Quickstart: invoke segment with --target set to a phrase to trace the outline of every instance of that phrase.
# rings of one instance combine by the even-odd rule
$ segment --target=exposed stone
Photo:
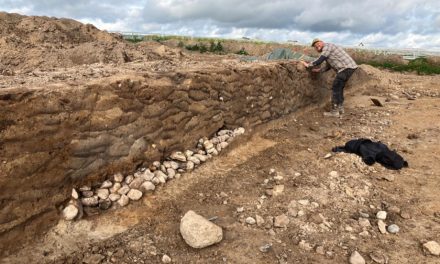
[[[365,218],[359,218],[358,222],[361,227],[371,227],[371,224],[369,220]]]
[[[189,157],[193,156],[194,152],[190,150],[186,150],[184,153],[184,154],[187,158],[187,161]]]
[[[139,189],[139,188],[144,181],[143,178],[135,178],[129,185],[130,188],[133,189]]]
[[[109,199],[113,202],[114,202],[120,199],[121,195],[119,194],[113,193],[109,195]]]
[[[119,194],[123,195],[127,194],[130,190],[129,186],[125,185],[121,187],[118,191]]]
[[[175,177],[176,173],[176,171],[172,168],[168,168],[167,171],[168,178],[173,179]]]
[[[388,226],[387,229],[388,232],[394,234],[398,233],[400,230],[399,226],[395,224],[392,224]]]
[[[132,189],[128,192],[127,197],[131,200],[137,200],[141,199],[142,195],[143,195],[142,192],[136,189]]]
[[[118,173],[114,175],[113,178],[115,182],[119,182],[120,184],[124,179],[124,175],[123,177],[122,173]]]
[[[219,142],[219,147],[220,145],[221,149],[224,149],[230,144],[226,142],[221,142],[220,144]]]
[[[88,191],[81,191],[81,195],[85,198],[89,198],[93,196],[94,194],[94,192],[90,190],[86,190]]]
[[[148,168],[146,171],[145,170],[141,176],[141,178],[145,181],[151,181],[154,177],[155,176],[153,172],[151,172]]]
[[[145,182],[141,185],[140,190],[145,193],[146,192],[154,191],[155,189],[155,185],[151,182],[147,181]]]
[[[183,162],[186,162],[186,157],[182,152],[176,151],[177,152],[173,152],[170,156],[171,159]]]
[[[194,156],[191,156],[187,158],[187,160],[192,162],[197,165],[199,165],[201,162],[198,158]]]
[[[101,199],[107,199],[109,195],[109,190],[107,189],[97,189],[96,192],[97,196]]]
[[[308,251],[312,250],[314,248],[311,245],[304,240],[301,240],[298,245],[301,249]]]
[[[89,186],[83,186],[79,188],[79,191],[82,192],[87,191],[91,191],[91,187]]]
[[[266,244],[265,244],[259,248],[260,252],[266,253],[272,248],[272,244],[268,243]]]
[[[129,202],[130,199],[124,194],[122,195],[121,196],[117,203],[122,207],[126,206]]]
[[[349,259],[350,264],[364,264],[366,263],[364,258],[356,251],[354,251],[351,255]]]
[[[221,228],[203,217],[197,214],[193,211],[188,211],[181,220],[180,227],[180,232],[183,238],[187,244],[194,248],[203,248],[212,245],[221,241],[223,237],[223,233]]]
[[[245,221],[247,224],[254,225],[256,222],[256,220],[252,217],[247,217]]]
[[[164,263],[171,263],[172,261],[170,257],[169,256],[165,254],[164,256],[163,254],[162,261]]]
[[[378,220],[378,226],[379,230],[382,234],[386,234],[387,233],[386,229],[386,225],[384,221],[382,220]]]
[[[125,183],[128,185],[133,181],[134,177],[133,175],[128,175],[125,179]]]
[[[304,206],[308,206],[310,203],[310,201],[308,200],[303,199],[305,200],[298,200],[297,203]]]
[[[259,215],[256,215],[256,223],[258,227],[259,225],[259,227],[264,225],[265,221],[264,218]]]
[[[84,206],[88,206],[90,207],[99,205],[98,204],[98,197],[96,196],[92,196],[94,197],[82,198],[81,201]]]
[[[166,181],[168,177],[166,174],[161,171],[155,171],[155,178],[159,180],[159,182],[163,184],[167,182]]]
[[[113,185],[110,189],[109,188],[110,193],[114,193],[118,192],[118,190],[122,187],[121,183],[117,182],[114,184]]]
[[[79,211],[77,207],[72,204],[71,204],[66,207],[65,207],[63,211],[63,215],[64,219],[70,221],[72,220],[77,216]]]
[[[194,169],[195,164],[191,161],[188,161],[186,166],[186,170],[190,171]]]
[[[110,200],[111,199],[106,199],[104,200],[99,200],[99,208],[102,210],[107,210],[109,207],[110,209],[110,207],[112,203]]]
[[[79,195],[75,188],[73,188],[72,191],[71,195],[73,199],[79,199]]]
[[[378,213],[377,211],[376,218],[381,220],[385,220],[387,216],[387,212],[385,211],[379,211]]]
[[[440,245],[435,241],[430,241],[423,244],[423,248],[432,255],[439,256],[440,256]]]
[[[284,185],[275,185],[272,190],[272,195],[274,196],[278,196],[282,194],[284,190]]]
[[[104,189],[108,189],[108,188],[112,187],[113,183],[111,181],[107,180],[102,183],[100,188]]]
[[[274,225],[275,227],[284,228],[282,227],[287,227],[287,226],[290,222],[290,221],[287,215],[283,214],[281,215],[280,215],[276,217],[275,218]]]
[[[331,171],[329,174],[330,177],[338,177],[338,175],[339,175],[337,171]]]
[[[205,140],[203,143],[203,145],[206,150],[213,149],[214,147],[213,143],[209,140]]]
[[[385,254],[375,251],[377,252],[374,252],[370,253],[370,257],[375,263],[382,264],[388,264],[388,258]]]
[[[245,129],[242,127],[238,128],[233,131],[233,136],[237,136],[241,135],[245,133]]]

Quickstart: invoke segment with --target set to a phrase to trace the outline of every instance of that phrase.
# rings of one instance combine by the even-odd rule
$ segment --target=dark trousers
[[[353,69],[349,68],[337,73],[337,74],[334,80],[332,88],[332,104],[340,105],[342,106],[344,99],[343,91],[346,83],[356,69]]]

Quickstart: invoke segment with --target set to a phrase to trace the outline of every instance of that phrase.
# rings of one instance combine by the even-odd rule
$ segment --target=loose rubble
[[[222,228],[218,226],[201,216],[197,214],[193,211],[188,211],[181,220],[180,227],[180,232],[183,238],[187,244],[194,248],[204,248],[211,245],[215,244],[219,242],[223,239],[223,233]]]
[[[235,137],[244,134],[244,128],[238,128],[234,130],[220,130],[212,139],[203,138],[198,141],[196,149],[183,151],[175,151],[162,163],[158,161],[153,162],[149,168],[142,168],[133,174],[125,176],[121,173],[114,174],[111,179],[105,181],[93,188],[90,186],[83,186],[79,188],[79,194],[75,188],[72,189],[71,199],[63,210],[62,214],[64,219],[70,221],[78,218],[79,210],[75,205],[79,200],[81,205],[87,207],[97,207],[102,210],[106,210],[112,207],[116,204],[123,207],[129,204],[130,200],[135,201],[139,200],[147,193],[151,193],[155,191],[157,185],[161,185],[172,179],[177,179],[181,177],[180,172],[191,171],[205,162],[213,156],[217,155],[224,149],[228,147],[229,143],[233,141]],[[283,185],[274,186],[273,195],[278,195],[282,193],[284,189]],[[256,222],[254,218],[253,225]],[[279,181],[283,178],[280,176]]]

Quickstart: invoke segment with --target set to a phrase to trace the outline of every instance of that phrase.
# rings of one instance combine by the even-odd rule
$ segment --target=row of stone
[[[212,139],[203,138],[198,141],[196,150],[174,151],[164,162],[155,161],[147,168],[143,168],[131,175],[124,176],[121,172],[113,175],[112,179],[104,181],[98,187],[84,186],[72,189],[72,197],[68,204],[63,211],[63,219],[70,220],[80,219],[83,215],[83,207],[98,207],[102,210],[107,210],[115,203],[122,207],[127,205],[131,200],[134,201],[141,199],[144,194],[155,191],[157,185],[163,184],[172,179],[181,177],[182,173],[193,170],[193,169],[214,156],[218,155],[221,151],[227,147],[229,143],[233,141],[235,137],[240,135],[245,132],[244,128],[238,128],[234,130],[220,130]]]

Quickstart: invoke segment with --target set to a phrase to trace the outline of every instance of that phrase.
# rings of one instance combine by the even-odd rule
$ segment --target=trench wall
[[[289,113],[322,98],[319,91],[320,81],[310,79],[308,73],[297,69],[297,63],[277,62],[259,65],[230,68],[162,73],[147,73],[116,76],[75,87],[55,85],[48,87],[0,90],[0,199],[0,252],[6,252],[16,242],[46,230],[59,219],[59,207],[70,197],[71,187],[100,181],[118,171],[129,173],[142,163],[148,164],[168,155],[174,150],[184,150],[194,147],[198,139],[204,136],[210,136],[222,127],[233,128],[240,126],[248,128]]]

